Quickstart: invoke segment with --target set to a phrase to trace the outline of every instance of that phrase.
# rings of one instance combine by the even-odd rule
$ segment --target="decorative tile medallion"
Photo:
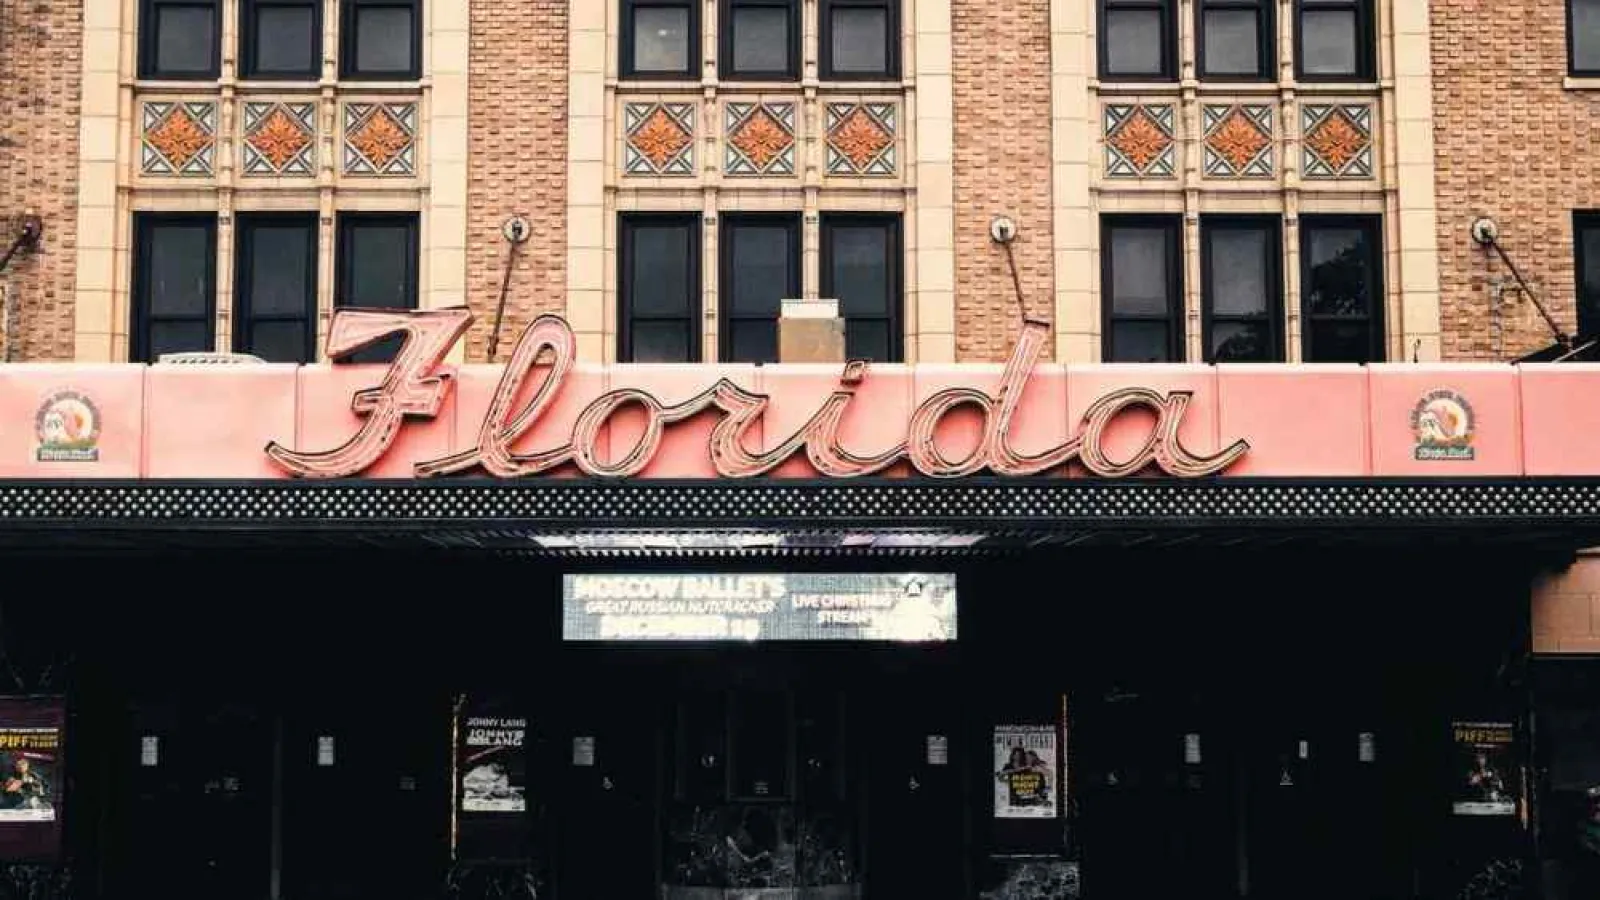
[[[895,148],[896,132],[896,106],[892,103],[828,103],[826,111],[827,135],[827,172],[831,175],[860,176],[893,176],[896,172]]]
[[[624,173],[631,175],[689,176],[694,174],[694,148],[696,105],[691,103],[629,103],[624,105],[625,140],[624,145]]]
[[[417,104],[413,102],[392,103],[349,102],[344,105],[344,173],[354,175],[408,176],[415,174],[415,147]]]
[[[1174,107],[1170,105],[1150,105],[1110,104],[1104,109],[1105,163],[1107,177],[1171,177],[1175,171]]]
[[[217,103],[211,102],[148,101],[142,105],[142,125],[141,172],[146,175],[208,176],[213,175],[216,139]]]
[[[1207,177],[1235,178],[1264,178],[1273,176],[1273,106],[1236,104],[1203,107],[1204,155],[1204,172]]]
[[[1369,178],[1373,175],[1371,126],[1373,109],[1370,104],[1304,104],[1302,108],[1301,124],[1303,139],[1303,175],[1309,178]]]
[[[793,175],[795,171],[795,104],[791,102],[777,103],[742,103],[728,102],[725,107],[725,131],[726,137],[725,170],[728,175]]]
[[[243,171],[245,175],[312,175],[314,170],[315,144],[315,103],[245,102],[243,106],[244,130],[242,143]]]

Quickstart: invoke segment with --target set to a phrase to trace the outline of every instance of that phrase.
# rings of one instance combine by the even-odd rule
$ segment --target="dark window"
[[[1102,0],[1099,42],[1100,73],[1103,78],[1119,80],[1171,80],[1175,77],[1176,33],[1173,0]]]
[[[140,77],[148,79],[213,79],[218,77],[220,60],[220,0],[144,0],[140,8],[139,34],[140,40]]]
[[[880,80],[898,77],[898,45],[899,39],[898,10],[899,0],[820,0],[820,51],[821,77],[832,80]]]
[[[722,0],[720,70],[723,78],[790,79],[798,78],[799,40],[799,13],[797,0]]]
[[[133,266],[133,315],[130,354],[132,361],[152,363],[165,353],[213,351],[214,345],[216,222],[215,215],[140,213],[135,218],[135,256]]]
[[[1568,0],[1569,64],[1571,75],[1600,76],[1600,0]]]
[[[1256,80],[1275,78],[1275,34],[1272,24],[1272,10],[1274,3],[1266,0],[1201,0],[1197,5],[1198,60],[1201,77],[1213,79]]]
[[[421,35],[420,6],[418,0],[341,0],[343,13],[341,40],[341,73],[344,78],[408,80],[420,77]]]
[[[893,363],[903,361],[900,225],[898,216],[843,214],[824,214],[821,224],[821,296],[836,299],[846,327],[846,357]]]
[[[1600,332],[1600,211],[1586,211],[1574,214],[1575,261],[1577,276],[1577,325],[1579,334],[1587,338]]]
[[[416,214],[368,213],[344,213],[339,216],[335,266],[337,291],[334,301],[337,308],[373,308],[393,310],[408,310],[418,308],[418,222]],[[403,337],[390,336],[366,349],[340,358],[348,362],[389,362],[403,345]]]
[[[307,363],[316,361],[317,248],[318,222],[317,214],[241,214],[237,217],[234,334],[234,349],[273,362]]]
[[[1303,361],[1362,363],[1385,359],[1382,317],[1384,292],[1381,264],[1380,218],[1373,216],[1328,216],[1302,216],[1301,221],[1301,320]]]
[[[320,44],[320,0],[244,0],[242,28],[242,75],[247,78],[296,78],[317,79],[321,73]]]
[[[721,359],[732,362],[778,362],[778,323],[782,299],[800,297],[800,229],[797,215],[723,215],[720,245],[721,271]]]
[[[660,214],[628,214],[621,219],[618,287],[620,300],[618,360],[625,362],[697,362],[700,358],[701,337],[700,218],[696,215]]]
[[[1371,0],[1296,0],[1296,61],[1298,77],[1309,80],[1370,80],[1374,78],[1374,38]]]
[[[1102,230],[1103,358],[1108,362],[1175,362],[1184,360],[1182,321],[1182,283],[1180,253],[1180,220],[1175,216],[1104,216]]]
[[[1282,362],[1282,296],[1280,219],[1251,216],[1235,218],[1201,217],[1202,308],[1203,338],[1206,362]]]
[[[698,0],[622,0],[620,66],[623,77],[698,79],[699,75],[697,55],[699,44]]]

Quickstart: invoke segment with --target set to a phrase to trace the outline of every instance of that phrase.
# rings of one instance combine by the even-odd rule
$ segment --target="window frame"
[[[240,80],[261,81],[303,81],[320,79],[322,71],[323,3],[318,0],[239,0],[240,19],[239,28]],[[311,69],[301,71],[264,73],[258,71],[257,46],[257,11],[263,7],[309,7],[312,15]]]
[[[1591,261],[1586,258],[1582,238],[1585,231],[1600,231],[1600,209],[1579,209],[1573,211],[1573,229],[1575,320],[1577,336],[1586,337],[1600,333],[1600,296],[1588,297],[1585,290],[1586,280],[1584,276],[1585,269]],[[1595,321],[1587,323],[1590,327],[1586,328],[1584,310],[1591,304],[1596,310]],[[1600,266],[1600,258],[1592,261],[1596,266]]]
[[[1098,0],[1097,7],[1096,37],[1097,73],[1100,81],[1122,83],[1164,83],[1178,80],[1178,17],[1176,0]],[[1112,12],[1120,9],[1155,9],[1159,12],[1163,31],[1160,51],[1162,70],[1155,74],[1142,73],[1122,74],[1112,72],[1109,68],[1109,34],[1108,21]]]
[[[901,0],[819,0],[817,25],[818,41],[818,78],[830,82],[868,82],[897,81],[902,78],[901,41]],[[839,72],[834,69],[832,47],[832,12],[840,8],[884,9],[886,21],[885,69],[875,72]]]
[[[718,73],[721,81],[793,81],[799,79],[800,71],[802,18],[803,12],[799,0],[718,0]],[[789,17],[788,41],[786,47],[788,66],[784,70],[740,72],[734,68],[735,50],[733,20],[735,8],[782,8]]]
[[[1369,310],[1365,318],[1369,323],[1369,346],[1372,363],[1387,361],[1386,310],[1387,298],[1384,266],[1383,223],[1380,214],[1302,214],[1299,219],[1299,310],[1301,326],[1301,361],[1318,363],[1313,352],[1313,322],[1355,319],[1349,316],[1313,316],[1307,307],[1311,295],[1310,286],[1312,266],[1311,242],[1313,233],[1321,228],[1358,229],[1364,231],[1367,244],[1367,262],[1373,277]]]
[[[1564,4],[1565,8],[1566,42],[1568,61],[1568,73],[1571,77],[1584,78],[1600,78],[1600,66],[1593,68],[1583,68],[1578,65],[1576,52],[1577,48],[1577,31],[1575,25],[1575,0],[1565,0]],[[1596,40],[1600,42],[1600,35],[1596,35]],[[1600,48],[1597,48],[1597,56],[1600,56]]]
[[[623,212],[618,216],[616,360],[620,363],[633,363],[633,324],[636,320],[655,321],[676,321],[684,317],[688,323],[687,364],[702,362],[704,350],[703,321],[705,310],[704,281],[702,267],[702,215],[694,212]],[[685,316],[655,316],[635,317],[633,310],[633,299],[628,274],[634,262],[634,233],[641,226],[661,227],[670,225],[684,228],[688,237],[687,273],[689,280],[690,308]]]
[[[407,270],[405,274],[405,291],[408,304],[399,309],[415,310],[420,308],[420,214],[415,212],[397,212],[339,211],[335,217],[334,299],[333,304],[334,313],[342,309],[375,309],[371,307],[353,305],[345,299],[353,295],[352,286],[353,268],[350,264],[353,232],[359,225],[404,225],[408,230]],[[395,338],[387,338],[376,345],[336,358],[345,362],[386,362],[390,357],[382,352],[386,343],[392,342]]]
[[[1187,361],[1183,258],[1184,223],[1181,214],[1138,213],[1108,213],[1101,216],[1100,253],[1101,360],[1108,363],[1118,362],[1113,358],[1115,325],[1120,321],[1143,322],[1163,321],[1169,323],[1168,342],[1169,363],[1182,363]],[[1146,314],[1117,314],[1113,294],[1114,260],[1111,245],[1112,230],[1123,228],[1159,228],[1167,233],[1167,282],[1168,298],[1166,314],[1158,317]]]
[[[1284,334],[1285,328],[1285,295],[1283,255],[1283,217],[1273,214],[1201,215],[1199,222],[1200,263],[1201,267],[1200,302],[1202,347],[1201,352],[1202,361],[1207,364],[1215,363],[1212,341],[1215,325],[1219,322],[1253,322],[1266,319],[1269,343],[1268,358],[1261,360],[1227,360],[1223,362],[1242,364],[1281,363],[1286,361]],[[1266,269],[1262,276],[1269,292],[1266,311],[1261,315],[1216,314],[1213,301],[1215,268],[1212,259],[1212,247],[1209,237],[1218,231],[1261,231],[1267,235],[1265,254]]]
[[[134,232],[131,283],[131,326],[129,338],[129,357],[131,362],[152,364],[157,361],[151,354],[151,325],[159,321],[202,321],[205,325],[206,345],[193,352],[214,352],[216,347],[218,216],[214,213],[168,212],[141,211],[134,213]],[[151,315],[151,293],[147,273],[153,231],[162,226],[190,226],[201,225],[207,234],[207,252],[205,262],[206,298],[204,311],[197,315]]]
[[[851,318],[846,314],[842,299],[837,296],[832,269],[833,233],[839,227],[880,227],[886,230],[888,255],[885,279],[890,287],[889,307],[884,317],[853,317],[859,320],[884,321],[889,335],[889,360],[873,360],[874,363],[895,364],[903,363],[905,358],[905,302],[903,216],[898,213],[822,212],[819,217],[820,297],[839,300],[839,313],[844,322],[847,342]]]
[[[619,25],[618,70],[620,79],[630,81],[699,81],[704,52],[701,22],[701,2],[697,0],[620,0],[621,17]],[[634,13],[638,8],[686,8],[688,16],[688,45],[686,49],[686,68],[682,70],[639,70],[636,65],[634,49]]]
[[[1373,0],[1294,0],[1293,43],[1295,59],[1295,77],[1297,81],[1317,83],[1361,83],[1377,81],[1375,16]],[[1327,75],[1306,73],[1304,69],[1304,16],[1308,7],[1313,10],[1324,9],[1336,10],[1347,9],[1354,11],[1356,19],[1356,71],[1348,74],[1343,73]]]
[[[423,65],[423,4],[418,0],[339,0],[339,32],[338,36],[339,78],[345,81],[420,81]],[[356,66],[356,53],[358,32],[356,27],[357,11],[363,7],[408,7],[412,12],[411,45],[411,69],[402,73],[392,72],[370,73],[359,70]]]
[[[1196,71],[1201,80],[1211,82],[1249,82],[1276,81],[1277,47],[1275,22],[1276,0],[1194,0]],[[1257,19],[1256,49],[1258,56],[1258,67],[1254,73],[1226,73],[1214,74],[1207,71],[1205,45],[1206,13],[1218,10],[1238,10],[1255,11]]]
[[[222,31],[222,0],[140,0],[137,12],[138,78],[142,80],[165,81],[208,81],[220,78]],[[163,72],[156,67],[156,53],[159,35],[154,27],[156,8],[164,6],[207,6],[211,8],[214,39],[211,49],[210,67],[204,72]]]
[[[736,315],[732,297],[733,275],[736,259],[734,232],[741,227],[783,227],[787,232],[789,255],[785,297],[798,298],[802,292],[802,225],[800,213],[753,212],[749,213],[724,213],[720,215],[718,240],[719,298],[717,314],[718,330],[718,360],[725,362],[754,362],[734,359],[732,324],[736,321],[767,321],[765,316]],[[769,362],[781,362],[781,342],[775,341],[776,358]],[[781,311],[771,319],[776,334],[781,316]]]
[[[286,322],[301,321],[303,326],[303,363],[318,362],[317,343],[318,299],[318,256],[320,221],[316,212],[242,212],[235,215],[234,224],[235,265],[234,278],[233,347],[237,352],[254,353],[249,340],[253,326],[261,322]],[[275,225],[295,224],[304,228],[308,263],[306,289],[310,304],[296,316],[279,313],[260,315],[254,314],[250,275],[254,261],[253,243],[250,238],[255,229]]]

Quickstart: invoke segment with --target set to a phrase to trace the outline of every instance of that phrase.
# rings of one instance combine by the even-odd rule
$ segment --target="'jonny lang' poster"
[[[458,759],[462,811],[468,813],[524,812],[526,806],[526,780],[525,747],[527,723],[523,717],[467,716],[461,726]]]
[[[1459,816],[1514,816],[1517,811],[1516,798],[1519,781],[1513,749],[1514,726],[1509,723],[1479,722],[1454,722],[1452,728],[1456,754],[1455,788],[1452,813]]]
[[[1056,817],[1058,809],[1057,774],[1058,770],[1056,730],[1054,726],[996,726],[994,732],[995,819],[1047,819]]]

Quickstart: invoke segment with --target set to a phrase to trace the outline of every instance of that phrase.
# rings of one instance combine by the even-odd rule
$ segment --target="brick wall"
[[[1541,577],[1534,585],[1532,607],[1532,627],[1534,651],[1549,653],[1600,653],[1600,556],[1584,554],[1568,570]]]
[[[81,2],[0,0],[0,255],[11,245],[19,230],[22,216],[30,213],[43,219],[44,234],[40,250],[15,257],[0,278],[15,302],[19,341],[11,350],[14,359],[71,361],[74,354],[74,271],[81,59]]]
[[[956,279],[956,348],[958,361],[1003,360],[1020,330],[1020,319],[1006,254],[989,236],[989,222],[995,214],[1011,215],[1020,228],[1013,246],[1028,311],[1033,315],[1048,318],[1053,307],[1052,234],[1051,84],[1049,0],[1014,0],[1002,10],[991,0],[953,0],[955,139],[954,179]]]
[[[1571,213],[1575,207],[1600,207],[1600,128],[1600,93],[1563,90],[1567,70],[1565,4],[1559,0],[1433,0],[1431,8],[1443,348],[1445,360],[1502,359],[1552,343],[1552,337],[1532,303],[1508,291],[1512,303],[1501,318],[1491,314],[1491,281],[1497,277],[1514,284],[1505,266],[1472,243],[1469,225],[1477,215],[1491,215],[1500,226],[1501,245],[1566,331],[1576,327]]]
[[[499,300],[509,246],[500,233],[503,220],[514,213],[526,216],[533,226],[532,236],[521,247],[512,277],[499,344],[500,359],[509,354],[522,326],[541,312],[565,312],[566,200],[566,109],[568,57],[568,0],[472,0],[471,18],[468,225],[468,303],[477,318],[467,340],[467,361],[483,361]]]

